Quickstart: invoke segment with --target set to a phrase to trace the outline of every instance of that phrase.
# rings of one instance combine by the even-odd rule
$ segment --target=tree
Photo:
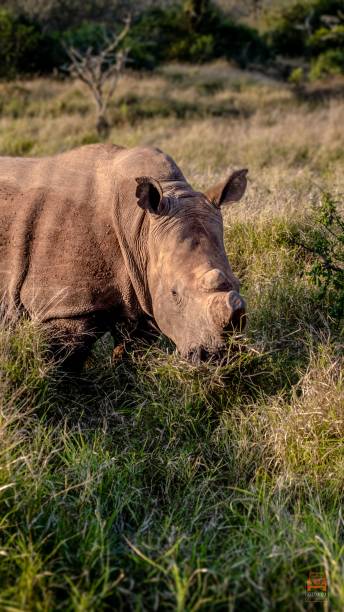
[[[127,35],[130,28],[131,18],[127,17],[122,30],[113,39],[109,41],[104,33],[104,46],[96,52],[91,46],[84,52],[70,45],[64,44],[64,48],[71,63],[67,68],[68,72],[74,77],[84,82],[91,94],[95,103],[97,116],[96,125],[98,134],[103,136],[108,133],[109,125],[106,115],[109,103],[116,87],[118,80],[122,74],[127,61],[128,49],[122,48],[121,44]]]

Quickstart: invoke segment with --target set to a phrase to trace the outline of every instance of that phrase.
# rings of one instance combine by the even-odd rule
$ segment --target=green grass
[[[69,378],[44,357],[46,338],[32,323],[23,320],[15,328],[3,321],[0,333],[1,410],[0,436],[0,609],[9,611],[92,610],[301,610],[309,608],[303,597],[309,570],[324,572],[329,588],[325,609],[342,610],[344,605],[344,528],[342,512],[344,479],[344,429],[341,337],[306,273],[310,263],[282,239],[292,222],[279,217],[273,221],[233,222],[226,230],[226,246],[234,268],[242,279],[250,317],[246,337],[229,348],[227,362],[217,367],[208,364],[195,368],[179,360],[168,341],[162,339],[150,347],[137,343],[119,362],[111,363],[112,345],[107,337],[98,343],[81,377]]]

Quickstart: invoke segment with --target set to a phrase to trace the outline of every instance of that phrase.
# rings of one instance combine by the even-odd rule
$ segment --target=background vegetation
[[[212,0],[187,0],[158,2],[148,1],[135,2],[94,0],[86,4],[75,1],[51,0],[45,3],[28,0],[4,0],[0,15],[0,76],[10,78],[18,74],[45,74],[60,69],[66,60],[64,44],[70,42],[82,49],[100,46],[106,37],[116,32],[124,15],[130,13],[134,17],[130,35],[123,44],[129,47],[132,67],[136,69],[154,67],[168,61],[203,62],[222,57],[235,62],[243,68],[254,64],[288,78],[297,58],[298,67],[313,79],[333,74],[341,74],[344,70],[344,14],[341,0],[296,0],[291,3],[281,1],[269,2],[254,0],[243,2],[241,11],[232,2],[220,4]]]

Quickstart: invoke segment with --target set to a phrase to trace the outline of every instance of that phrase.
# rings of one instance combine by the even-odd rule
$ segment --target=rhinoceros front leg
[[[64,369],[70,371],[79,371],[82,367],[89,354],[94,343],[101,333],[96,324],[94,317],[91,316],[87,317],[81,317],[61,319],[54,319],[50,320],[44,324],[44,330],[47,336],[49,350],[58,363],[60,360]]]
[[[136,321],[130,324],[126,324],[125,331],[122,330],[115,326],[111,330],[111,334],[114,342],[114,346],[112,358],[113,363],[114,363],[120,360],[126,352],[128,352],[137,341],[143,341],[148,344],[155,342],[161,333],[154,321],[149,317],[142,316]]]

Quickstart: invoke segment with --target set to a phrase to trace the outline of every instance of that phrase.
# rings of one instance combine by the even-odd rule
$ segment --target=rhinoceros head
[[[239,292],[239,282],[233,273],[224,249],[221,207],[240,199],[245,191],[247,170],[240,170],[235,172],[223,183],[203,194],[190,189],[175,195],[165,195],[166,191],[159,182],[150,177],[138,177],[136,193],[138,205],[149,213],[148,253],[149,253],[147,274],[154,318],[161,331],[175,343],[180,353],[196,361],[209,355],[218,353],[225,344],[226,337],[230,332],[243,328],[245,321],[245,303]]]

